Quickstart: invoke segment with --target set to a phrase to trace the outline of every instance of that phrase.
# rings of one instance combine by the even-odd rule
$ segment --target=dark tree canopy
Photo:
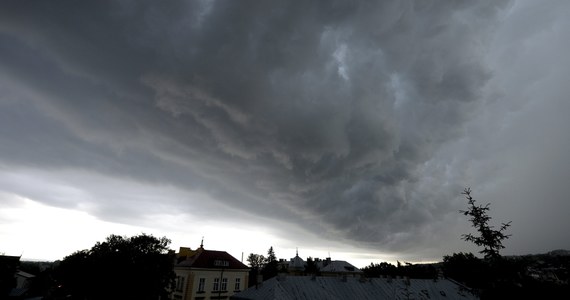
[[[271,278],[277,275],[278,271],[278,262],[272,246],[271,246],[268,251],[267,255],[268,255],[266,259],[265,260],[265,264],[263,272],[263,276],[264,280],[270,279]]]
[[[165,237],[157,238],[150,235],[144,234],[128,238],[116,235],[109,236],[104,242],[98,242],[89,250],[78,251],[64,258],[60,265],[58,272],[61,282],[74,299],[151,299],[166,298],[173,283],[175,275],[173,271],[173,256],[169,251],[168,247],[170,240]]]
[[[462,238],[466,241],[472,242],[478,246],[482,246],[484,248],[480,252],[487,258],[494,259],[500,257],[499,251],[504,248],[503,244],[503,240],[507,239],[510,235],[503,233],[510,225],[511,222],[503,223],[497,231],[493,226],[489,225],[491,218],[488,214],[490,204],[482,205],[477,205],[471,194],[471,188],[466,188],[462,193],[467,198],[469,207],[466,211],[459,211],[467,216],[470,216],[470,221],[472,225],[477,231],[479,235],[467,234],[463,234]]]
[[[433,264],[417,264],[407,263],[407,262],[403,265],[398,261],[396,266],[387,262],[382,262],[378,264],[371,263],[370,265],[363,268],[362,270],[367,277],[396,276],[406,276],[410,278],[419,279],[433,279],[437,278],[437,272]]]
[[[305,267],[304,272],[306,275],[320,275],[320,271],[316,261],[311,257],[308,257],[306,263]]]
[[[252,269],[259,269],[263,267],[265,261],[265,257],[262,255],[258,254],[250,253],[247,259],[247,260],[249,264]]]
[[[490,267],[482,260],[476,257],[471,253],[464,253],[460,252],[444,256],[442,265],[445,276],[463,283],[472,288],[481,288],[485,286],[485,282],[489,277]]]

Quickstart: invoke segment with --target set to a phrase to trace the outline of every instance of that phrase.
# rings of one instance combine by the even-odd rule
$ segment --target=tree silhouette
[[[89,250],[78,251],[64,258],[57,271],[59,278],[68,292],[76,299],[156,299],[161,298],[165,300],[174,281],[173,263],[174,257],[169,251],[168,246],[170,242],[166,237],[158,238],[149,235],[144,234],[128,238],[116,235],[109,236],[104,242],[98,242]]]
[[[258,269],[262,268],[265,261],[265,257],[262,255],[251,253],[250,253],[247,259],[248,262],[250,266],[254,269]]]
[[[478,246],[483,247],[483,250],[478,252],[482,253],[486,259],[495,259],[500,257],[499,251],[505,247],[502,244],[504,240],[511,236],[503,233],[510,225],[511,222],[503,223],[502,224],[499,230],[495,230],[493,226],[489,225],[491,218],[488,214],[490,204],[482,205],[476,205],[476,202],[471,195],[471,188],[466,188],[462,193],[468,201],[468,209],[464,211],[460,209],[460,212],[469,217],[473,227],[478,231],[478,235],[468,234],[463,234],[462,239],[466,241],[472,242]]]
[[[272,246],[271,246],[268,251],[268,255],[266,259],[265,260],[265,264],[263,272],[264,281],[265,280],[269,279],[277,275],[278,271],[278,262]]]
[[[318,276],[320,275],[320,271],[316,261],[311,257],[308,257],[306,263],[305,267],[304,272],[306,275],[314,275]]]

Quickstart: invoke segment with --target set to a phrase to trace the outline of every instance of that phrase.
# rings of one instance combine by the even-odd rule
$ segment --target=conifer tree
[[[473,243],[478,246],[483,247],[483,250],[480,251],[486,259],[495,259],[500,257],[499,251],[504,248],[503,243],[504,240],[511,236],[504,233],[511,223],[512,222],[502,223],[501,227],[497,230],[489,224],[491,218],[488,214],[490,204],[482,205],[477,205],[475,200],[471,195],[471,188],[466,188],[462,193],[468,201],[468,209],[464,211],[462,209],[460,212],[467,216],[471,216],[469,220],[477,231],[479,235],[467,234],[463,234],[462,239]]]

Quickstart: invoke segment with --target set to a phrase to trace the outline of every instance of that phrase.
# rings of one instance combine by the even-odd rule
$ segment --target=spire
[[[296,256],[298,256],[298,247],[296,247]]]
[[[200,243],[200,248],[204,249],[203,248],[203,244],[204,238],[202,235],[201,245]]]

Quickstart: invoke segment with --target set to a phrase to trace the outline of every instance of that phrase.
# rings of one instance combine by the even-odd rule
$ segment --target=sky
[[[205,249],[225,250],[239,259],[251,253],[265,254],[271,245],[280,259],[296,255],[346,260],[360,267],[380,261],[437,261],[454,252],[476,252],[480,249],[460,239],[462,234],[473,232],[466,216],[458,212],[468,206],[461,192],[469,186],[479,204],[490,203],[491,224],[513,221],[502,254],[530,254],[570,247],[570,202],[567,191],[570,175],[570,56],[570,1],[410,1],[1,1],[0,15],[0,253],[31,259],[55,260],[95,244],[111,234],[131,236],[144,233],[171,238],[173,250],[183,246],[197,248],[203,237]]]

